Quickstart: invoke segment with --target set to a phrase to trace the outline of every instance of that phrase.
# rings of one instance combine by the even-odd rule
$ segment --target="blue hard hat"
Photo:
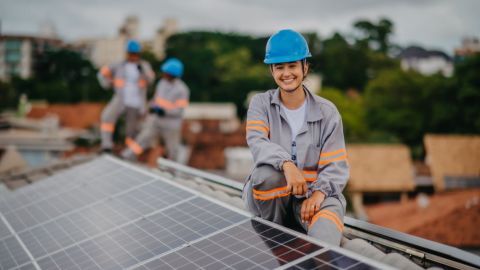
[[[182,62],[179,59],[175,58],[170,58],[165,61],[165,62],[161,67],[161,71],[175,77],[181,77],[183,74],[184,66]]]
[[[307,42],[303,36],[299,33],[293,30],[285,29],[278,32],[272,35],[269,39],[266,46],[266,50],[264,62],[266,64],[275,64],[279,63],[292,62],[304,59],[311,56],[308,46]]]
[[[129,40],[127,44],[127,48],[126,48],[128,53],[140,53],[141,51],[141,46],[139,42],[135,40]]]

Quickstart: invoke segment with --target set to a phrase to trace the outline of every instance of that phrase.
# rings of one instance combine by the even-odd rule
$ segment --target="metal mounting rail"
[[[415,257],[424,262],[429,262],[457,269],[480,269],[480,257],[476,255],[451,246],[446,245],[404,233],[352,218],[346,216],[344,220],[347,229],[345,233],[355,236],[391,249],[405,253],[412,257]]]
[[[201,170],[197,169],[163,158],[157,159],[157,163],[160,168],[165,168],[172,169],[178,172],[180,172],[194,176],[199,177],[214,183],[240,191],[242,191],[243,187],[243,183],[238,182],[218,175],[210,173],[205,172]]]

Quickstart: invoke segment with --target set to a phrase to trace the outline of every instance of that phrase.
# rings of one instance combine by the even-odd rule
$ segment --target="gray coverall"
[[[126,140],[135,136],[141,116],[145,113],[145,109],[147,86],[153,82],[155,78],[155,75],[149,63],[145,61],[141,60],[137,63],[141,66],[137,83],[139,99],[141,100],[141,105],[138,107],[129,107],[125,101],[124,91],[126,83],[126,67],[127,61],[109,66],[102,67],[97,75],[99,81],[101,86],[106,89],[113,87],[115,92],[111,100],[102,112],[101,119],[101,145],[102,149],[111,149],[113,145],[112,135],[114,131],[116,122],[120,116],[124,113],[126,114]]]
[[[252,99],[248,110],[246,127],[247,135],[247,142],[253,155],[255,166],[244,187],[243,194],[243,199],[247,209],[255,215],[282,225],[296,224],[301,226],[309,235],[326,242],[336,245],[340,244],[343,228],[343,219],[346,207],[346,202],[342,192],[349,178],[349,166],[347,161],[341,116],[333,103],[323,98],[311,94],[309,90],[304,88],[306,95],[306,110],[305,121],[295,140],[295,147],[292,141],[290,128],[285,113],[281,108],[280,93],[278,89],[255,95]],[[308,186],[307,196],[292,196],[288,190],[286,180],[282,170],[283,163],[287,161],[293,161],[303,173]],[[300,213],[303,200],[315,191],[321,191],[326,195],[319,211],[315,213],[309,225],[301,222]]]
[[[160,136],[164,143],[167,150],[167,157],[172,160],[177,160],[177,154],[181,136],[181,130],[183,113],[189,102],[189,90],[186,84],[180,78],[176,78],[171,82],[165,79],[161,79],[157,85],[154,97],[150,106],[162,108],[165,112],[165,116],[160,116],[154,113],[150,113],[145,121],[139,134],[135,140],[131,140],[126,143],[128,147],[122,152],[122,156],[127,159],[135,159],[136,155],[140,155],[143,151],[151,145],[152,141]]]

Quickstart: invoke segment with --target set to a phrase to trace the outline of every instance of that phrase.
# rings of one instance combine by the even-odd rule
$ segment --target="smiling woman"
[[[255,167],[248,179],[243,191],[243,197],[246,207],[255,215],[279,224],[302,230],[312,236],[338,246],[341,240],[346,203],[342,191],[349,177],[349,171],[341,118],[335,106],[327,100],[312,94],[302,83],[309,69],[306,59],[311,56],[307,42],[301,34],[292,30],[281,30],[270,37],[267,44],[264,63],[270,65],[270,70],[278,88],[254,96],[249,107],[247,118],[247,141],[254,157]]]

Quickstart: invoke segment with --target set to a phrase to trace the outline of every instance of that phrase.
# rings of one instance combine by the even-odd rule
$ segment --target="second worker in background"
[[[184,110],[189,104],[189,97],[190,91],[186,84],[180,79],[183,74],[184,67],[182,62],[175,58],[169,58],[161,67],[162,75],[162,79],[158,82],[154,96],[150,103],[150,112],[145,121],[139,134],[136,138],[127,140],[127,147],[122,153],[123,158],[131,160],[135,160],[147,148],[151,145],[152,141],[160,136],[167,151],[167,157],[172,160],[176,161],[181,138],[181,131],[183,114]]]

